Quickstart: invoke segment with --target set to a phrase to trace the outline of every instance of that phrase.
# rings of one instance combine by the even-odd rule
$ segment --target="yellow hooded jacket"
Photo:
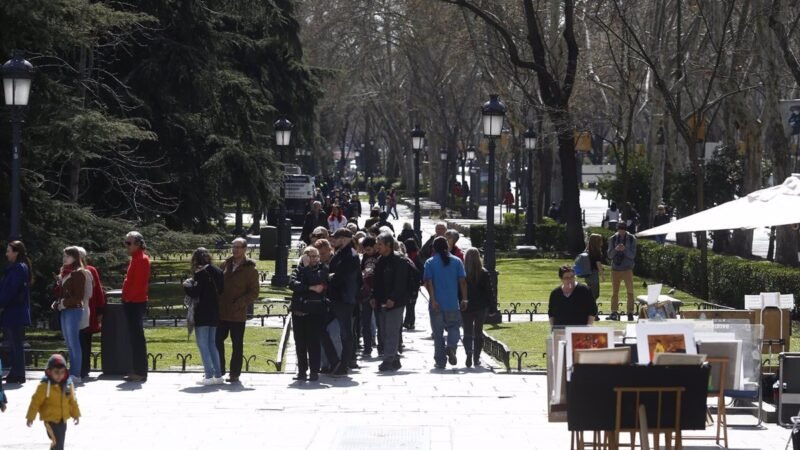
[[[42,381],[38,386],[32,398],[26,416],[28,421],[33,421],[38,413],[41,420],[47,422],[57,422],[66,421],[70,418],[76,418],[80,417],[80,410],[76,398],[74,385],[70,379],[66,384],[66,392],[62,392],[61,384],[53,383],[48,379]]]

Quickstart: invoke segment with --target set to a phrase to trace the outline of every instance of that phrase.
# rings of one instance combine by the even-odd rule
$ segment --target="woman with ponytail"
[[[25,383],[25,364],[23,344],[25,327],[31,325],[30,300],[30,287],[32,280],[32,267],[24,244],[19,241],[13,241],[8,244],[6,254],[8,264],[3,278],[0,282],[0,307],[3,311],[0,317],[0,327],[2,327],[10,357],[10,370],[6,379],[6,383]]]
[[[424,283],[429,295],[430,302],[429,309],[435,351],[434,356],[436,369],[444,369],[447,361],[452,365],[457,365],[456,350],[460,339],[461,311],[467,308],[468,300],[465,269],[461,260],[450,253],[447,240],[443,237],[436,237],[433,242],[434,255],[426,261],[424,268]],[[444,336],[445,329],[447,333],[446,343]],[[459,302],[459,291],[463,300]]]

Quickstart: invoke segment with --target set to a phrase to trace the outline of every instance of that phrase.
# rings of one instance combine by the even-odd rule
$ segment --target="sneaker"
[[[435,369],[441,369],[439,370],[445,369],[446,365],[444,364],[439,364],[437,363],[434,365]]]
[[[454,347],[448,347],[446,350],[448,361],[451,365],[456,365],[457,363],[456,348]]]
[[[300,372],[302,373],[298,373],[297,375],[293,377],[293,380],[300,381],[305,381],[307,380],[307,376],[305,372]]]
[[[392,364],[392,367],[394,371],[399,370],[402,366],[399,359],[395,359]]]
[[[5,378],[5,382],[9,384],[23,384],[27,381],[25,377],[11,377],[9,376]]]
[[[311,373],[308,379],[308,380],[313,382],[314,381],[318,381],[319,379],[319,375],[316,373]]]
[[[392,365],[391,363],[384,362],[380,364],[378,368],[379,372],[386,372],[391,371],[393,370]]]
[[[467,354],[466,359],[466,366],[467,368],[471,368],[472,366],[472,356],[471,354]]]
[[[362,352],[362,357],[368,358],[372,356],[371,355],[372,349],[370,348],[368,349],[364,349]]]
[[[620,320],[618,315],[616,312],[612,312],[607,318],[607,320],[612,321],[618,321]]]
[[[482,364],[479,358],[475,358],[474,361],[474,366],[476,367],[480,367]]]
[[[212,377],[213,378],[204,378],[196,382],[197,385],[205,386],[209,386],[217,384],[216,383],[216,378]]]
[[[628,313],[627,318],[627,319],[629,322],[633,322],[634,320],[634,315],[632,313]]]
[[[223,385],[224,383],[225,382],[223,377],[221,376],[219,377],[215,377],[214,380],[214,384],[217,385]]]
[[[240,383],[239,377],[230,377],[225,380],[225,381],[229,383],[234,384]]]

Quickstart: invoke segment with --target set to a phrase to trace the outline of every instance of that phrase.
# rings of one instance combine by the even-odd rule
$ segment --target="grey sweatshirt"
[[[628,232],[623,240],[620,235],[615,233],[609,240],[608,254],[611,264],[612,271],[623,271],[632,270],[635,264],[636,250],[636,238]],[[623,244],[625,247],[624,251],[619,252],[614,248],[619,244]],[[623,255],[622,259],[617,255]]]

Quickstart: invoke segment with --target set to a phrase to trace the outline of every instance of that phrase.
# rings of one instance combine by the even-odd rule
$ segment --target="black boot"
[[[466,359],[466,366],[467,368],[471,368],[473,364],[473,358],[472,354],[468,353],[467,352]]]

